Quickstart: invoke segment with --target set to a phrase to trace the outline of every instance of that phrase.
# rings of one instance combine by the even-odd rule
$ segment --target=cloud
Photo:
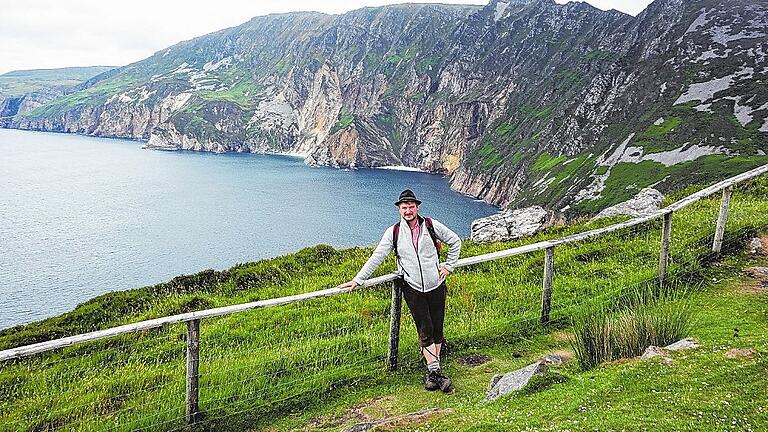
[[[332,0],[320,2],[289,0],[261,0],[255,1],[219,0],[212,2],[184,2],[177,0],[135,0],[131,2],[111,2],[100,0],[57,1],[53,0],[27,0],[4,5],[0,17],[0,46],[4,47],[0,61],[0,73],[21,69],[51,68],[73,66],[106,65],[120,66],[140,60],[178,42],[244,23],[254,16],[293,11],[317,10],[327,13],[341,13],[361,7],[400,3],[404,0]],[[423,2],[486,4],[485,0],[418,0]],[[639,4],[636,0],[613,0],[612,3],[630,7]],[[589,0],[597,5],[611,0]]]
[[[589,0],[588,3],[597,8],[604,10],[608,10],[613,9],[635,16],[644,10],[653,0]],[[573,1],[578,1],[576,0],[556,0],[557,3],[564,4]]]

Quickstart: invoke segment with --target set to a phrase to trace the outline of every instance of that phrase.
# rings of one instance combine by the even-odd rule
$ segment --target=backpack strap
[[[437,251],[438,255],[441,254],[442,244],[437,238],[434,228],[432,219],[427,216],[424,220],[429,234]]]
[[[399,260],[398,247],[398,240],[400,227],[400,223],[399,222],[393,225],[393,237],[394,253],[397,260]]]

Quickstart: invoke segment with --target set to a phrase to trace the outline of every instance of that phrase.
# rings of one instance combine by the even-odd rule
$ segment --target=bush
[[[670,301],[666,298],[650,297],[644,294],[638,294],[637,297],[640,301],[630,308],[613,314],[603,310],[579,318],[574,324],[574,337],[571,342],[582,370],[588,370],[605,361],[640,356],[649,345],[665,346],[681,339],[687,335],[691,327],[692,310],[687,302],[682,300]]]

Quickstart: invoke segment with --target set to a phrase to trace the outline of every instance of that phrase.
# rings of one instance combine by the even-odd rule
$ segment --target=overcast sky
[[[253,16],[292,11],[313,10],[336,14],[362,7],[406,2],[406,0],[325,0],[321,1],[291,0],[259,0],[255,1],[217,0],[200,3],[176,0],[139,0],[114,2],[102,0],[26,0],[5,3],[0,10],[0,74],[14,70],[100,65],[119,66],[137,61],[178,42],[248,21]],[[642,11],[652,0],[587,0],[594,6],[603,9],[616,9],[635,16]],[[435,2],[444,3],[487,4],[487,0],[419,0],[418,3]],[[569,0],[555,0],[559,3],[565,3]]]

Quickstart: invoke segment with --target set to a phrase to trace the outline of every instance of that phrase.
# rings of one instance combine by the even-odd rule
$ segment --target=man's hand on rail
[[[335,288],[339,288],[343,289],[348,288],[354,289],[360,285],[358,284],[353,280],[339,285]]]

